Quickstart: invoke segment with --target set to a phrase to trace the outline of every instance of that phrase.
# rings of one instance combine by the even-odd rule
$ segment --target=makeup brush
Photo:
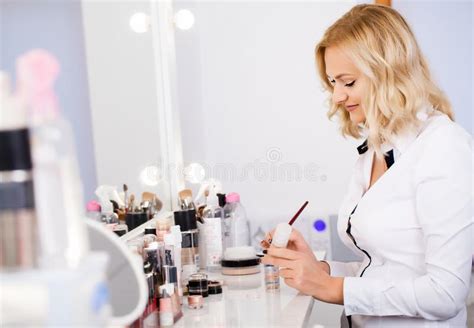
[[[310,202],[306,201],[295,214],[290,220],[288,223],[289,226],[291,226],[296,220],[297,219],[308,204]],[[264,240],[263,239],[262,243],[267,243],[269,247],[269,245],[272,243],[272,239],[271,237],[268,241]]]
[[[155,194],[151,192],[143,192],[142,195],[142,202],[143,202],[147,201],[152,202],[154,197],[155,197]]]
[[[185,189],[179,192],[179,200],[181,209],[194,209],[196,208],[192,198],[192,191],[189,189]]]
[[[207,188],[204,192],[205,200],[205,204],[207,204],[207,199],[210,193],[210,192]]]
[[[123,184],[124,199],[124,203],[125,204],[124,206],[126,210],[128,207],[128,186],[125,184]]]
[[[178,195],[179,195],[179,199],[183,200],[183,202],[186,198],[191,197],[192,199],[192,191],[189,189],[184,189],[180,191]]]
[[[133,212],[134,210],[134,205],[135,197],[133,193],[132,195],[131,193],[130,198],[128,209],[129,212]]]
[[[302,212],[306,206],[307,206],[309,202],[307,200],[301,207],[298,211],[292,218],[289,222],[288,224],[291,226],[296,220]]]
[[[162,201],[155,195],[154,199],[153,200],[153,205],[156,211],[157,212],[158,212],[162,209],[163,205]]]

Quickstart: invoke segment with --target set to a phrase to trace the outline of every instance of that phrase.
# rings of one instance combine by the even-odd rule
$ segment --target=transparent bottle
[[[203,218],[204,224],[199,224],[200,232],[200,236],[202,236],[202,242],[201,246],[204,248],[203,252],[204,258],[201,267],[203,267],[209,271],[216,271],[220,269],[223,252],[222,231],[223,210],[218,203],[218,198],[215,194],[208,197],[207,205],[203,212]]]
[[[240,195],[234,192],[228,194],[226,197],[226,205],[224,206],[223,233],[223,239],[224,249],[229,247],[250,246],[250,233],[249,222],[244,208],[240,202]]]

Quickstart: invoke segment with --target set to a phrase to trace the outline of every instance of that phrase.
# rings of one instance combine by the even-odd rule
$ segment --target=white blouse
[[[387,327],[466,326],[466,299],[469,291],[473,251],[473,156],[471,136],[445,115],[437,111],[429,117],[424,110],[418,117],[422,123],[419,131],[394,139],[391,145],[384,145],[383,150],[393,149],[393,163],[368,191],[374,151],[366,147],[359,147],[360,156],[355,166],[348,192],[340,209],[338,221],[338,233],[345,245],[364,258],[362,262],[347,263],[328,261],[332,276],[344,276],[344,313],[340,324],[355,327]]]

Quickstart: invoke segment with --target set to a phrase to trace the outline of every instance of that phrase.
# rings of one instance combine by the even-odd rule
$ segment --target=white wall
[[[473,82],[473,50],[474,42],[473,29],[474,6],[473,1],[464,0],[422,1],[393,0],[391,5],[404,16],[414,32],[421,48],[429,63],[434,79],[447,95],[451,102],[455,115],[455,120],[468,131],[473,134],[474,87]]]
[[[336,213],[345,191],[357,153],[355,147],[357,143],[345,140],[339,135],[337,123],[327,120],[326,95],[322,93],[314,64],[314,48],[326,27],[353,5],[354,1],[336,2],[178,2],[174,9],[189,8],[195,13],[196,23],[192,30],[176,32],[176,37],[180,109],[185,163],[196,162],[203,164],[210,172],[210,176],[222,180],[225,192],[238,191],[252,223],[289,219],[306,199],[311,203],[302,215],[309,219],[321,214]],[[274,177],[275,170],[281,172],[284,165],[292,165],[303,174],[299,180]],[[248,176],[243,178],[221,174],[226,168],[241,173],[247,168]],[[304,168],[310,171],[310,177],[304,175]]]
[[[177,1],[174,9],[189,8],[195,13],[196,23],[192,30],[176,32],[180,109],[183,137],[184,159],[186,163],[195,162],[203,164],[211,177],[222,179],[225,191],[239,191],[252,222],[287,219],[306,198],[311,202],[305,214],[307,219],[320,214],[337,213],[357,154],[354,140],[345,140],[339,136],[336,123],[327,121],[325,98],[315,72],[313,50],[325,29],[355,4],[369,1],[324,2],[314,1],[294,2]],[[410,23],[431,66],[434,78],[445,91],[452,102],[458,122],[472,133],[472,1],[394,1],[393,5]],[[272,168],[294,162],[302,169],[313,163],[317,169],[315,179],[304,178],[300,181],[272,180]],[[250,175],[244,179],[228,177],[230,168],[239,172],[250,166]],[[258,165],[270,176],[257,176],[252,169]],[[221,176],[227,167],[227,175]]]

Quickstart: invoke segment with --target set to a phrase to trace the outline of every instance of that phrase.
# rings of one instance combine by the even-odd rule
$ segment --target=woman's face
[[[333,46],[326,48],[325,53],[326,74],[333,88],[333,93],[332,98],[333,102],[345,108],[349,112],[351,121],[356,124],[363,123],[366,117],[361,105],[364,93],[367,88],[367,84],[363,76],[349,58],[337,47]]]

